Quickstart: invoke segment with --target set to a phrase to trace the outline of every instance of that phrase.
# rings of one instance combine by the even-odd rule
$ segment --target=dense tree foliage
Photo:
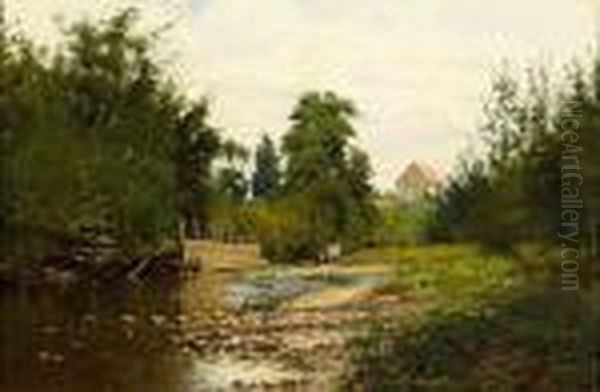
[[[486,121],[480,132],[485,148],[483,157],[464,161],[455,173],[445,190],[436,200],[436,207],[429,226],[432,238],[449,240],[456,239],[480,241],[507,250],[515,243],[525,241],[554,242],[564,219],[560,205],[565,199],[584,200],[584,208],[577,213],[577,234],[587,251],[595,244],[598,197],[599,146],[597,135],[600,125],[600,101],[598,91],[600,84],[600,62],[596,60],[591,70],[579,65],[566,81],[558,85],[558,90],[552,89],[545,72],[530,72],[527,81],[518,81],[505,75],[499,77],[493,87],[491,98],[485,108]]]
[[[274,141],[265,135],[255,151],[255,170],[248,179],[248,150],[233,140],[221,141],[220,132],[208,124],[209,109],[206,100],[190,101],[181,95],[155,62],[149,37],[133,32],[137,13],[128,11],[98,23],[78,23],[68,30],[65,43],[52,51],[2,35],[0,42],[0,115],[2,183],[0,234],[4,254],[22,260],[44,260],[53,257],[72,258],[73,249],[101,238],[120,248],[119,260],[137,260],[162,248],[165,242],[193,237],[260,240],[269,258],[290,260],[322,257],[333,243],[347,249],[355,249],[366,242],[377,216],[370,179],[372,173],[368,156],[354,144],[356,131],[351,121],[358,115],[353,103],[330,92],[308,92],[301,97],[290,115],[291,126],[281,141],[281,154]]]
[[[251,210],[248,199],[250,188],[246,167],[249,159],[249,152],[247,148],[232,139],[223,141],[219,151],[219,157],[212,180],[213,181],[209,207],[210,208],[208,237],[221,241],[245,241],[252,239],[254,235],[251,214]]]
[[[248,195],[249,185],[244,170],[244,166],[248,160],[249,154],[245,147],[232,140],[226,140],[221,147],[220,151],[223,158],[223,165],[218,169],[217,180],[217,190],[220,196],[229,200],[235,203],[243,202]]]
[[[203,103],[189,103],[179,96],[152,59],[151,48],[146,37],[132,33],[136,13],[128,11],[99,24],[80,23],[69,29],[66,43],[50,57],[26,41],[2,42],[0,66],[0,130],[2,138],[2,237],[6,252],[31,260],[62,252],[91,233],[108,236],[119,245],[125,260],[154,252],[166,239],[176,239],[178,223],[183,220],[188,227],[196,219],[203,219],[199,211],[211,161],[218,148],[218,134],[205,124],[207,106]]]
[[[175,129],[175,151],[173,157],[176,167],[176,180],[180,214],[181,214],[184,234],[188,237],[199,237],[206,233],[210,215],[209,208],[212,190],[211,177],[212,162],[219,152],[221,148],[217,132],[212,128],[206,125],[207,109],[206,101],[194,105],[184,113],[176,124]]]
[[[351,121],[357,113],[353,103],[330,92],[309,92],[302,96],[290,116],[291,128],[284,136],[282,149],[284,161],[282,198],[277,207],[281,215],[273,231],[277,233],[268,242],[278,242],[276,247],[263,244],[273,258],[313,258],[321,255],[329,244],[342,244],[346,249],[357,246],[372,222],[375,211],[372,201],[372,190],[369,182],[371,171],[367,155],[351,144],[356,133]]]

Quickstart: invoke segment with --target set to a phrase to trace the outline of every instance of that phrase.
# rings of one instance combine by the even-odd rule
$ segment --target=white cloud
[[[62,13],[70,19],[83,14],[96,15],[133,3],[142,6],[148,24],[154,25],[176,20],[163,45],[163,57],[169,59],[172,69],[192,92],[213,96],[216,121],[244,140],[254,141],[261,131],[280,132],[287,126],[286,118],[298,94],[307,89],[333,89],[356,100],[364,115],[360,121],[361,137],[375,161],[379,184],[390,184],[405,163],[413,158],[431,160],[446,167],[466,144],[477,117],[481,95],[485,89],[489,73],[504,58],[524,65],[538,62],[561,63],[590,46],[594,32],[592,5],[596,0],[404,0],[344,0],[194,0],[128,0],[9,0],[9,9],[20,16],[28,31],[40,38],[52,34],[52,15]]]

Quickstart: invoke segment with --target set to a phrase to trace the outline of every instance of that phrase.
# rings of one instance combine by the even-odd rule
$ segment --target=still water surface
[[[66,291],[44,289],[38,293],[27,290],[0,293],[0,390],[13,392],[164,391],[186,392],[207,390],[211,379],[211,368],[175,342],[182,331],[185,320],[202,317],[223,307],[219,300],[219,277],[204,276],[190,279],[158,284],[142,284],[135,287],[104,289],[100,291],[82,288]]]
[[[236,356],[198,354],[187,343],[190,333],[210,332],[216,329],[218,339],[219,325],[214,321],[233,316],[234,323],[242,322],[241,314],[250,314],[253,318],[278,317],[277,306],[287,300],[331,287],[375,287],[385,281],[380,274],[340,275],[319,273],[307,276],[300,270],[286,269],[265,274],[237,274],[203,273],[186,278],[159,283],[143,283],[133,286],[101,289],[81,288],[64,291],[55,289],[10,291],[0,293],[0,391],[21,392],[165,392],[200,392],[216,390],[232,390],[237,380],[255,381],[262,380],[295,379],[298,375],[281,364]]]

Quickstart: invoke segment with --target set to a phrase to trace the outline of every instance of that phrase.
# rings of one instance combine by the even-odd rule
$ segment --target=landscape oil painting
[[[0,392],[600,392],[600,26],[600,0],[0,0]]]

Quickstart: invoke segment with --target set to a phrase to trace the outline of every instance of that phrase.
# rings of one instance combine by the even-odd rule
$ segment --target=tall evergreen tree
[[[252,191],[254,199],[272,199],[280,193],[281,180],[280,161],[276,148],[272,140],[268,135],[264,135],[255,152],[255,168],[252,177]]]

